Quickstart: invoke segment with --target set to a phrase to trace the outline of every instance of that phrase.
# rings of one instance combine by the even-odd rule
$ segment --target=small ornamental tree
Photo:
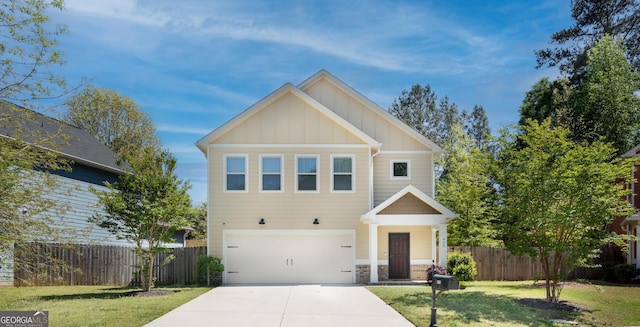
[[[107,183],[108,191],[94,191],[106,213],[93,216],[89,220],[106,229],[120,239],[127,240],[135,244],[135,251],[140,260],[142,289],[148,292],[153,286],[153,263],[157,254],[170,251],[162,244],[176,241],[171,237],[177,229],[189,225],[186,217],[190,210],[190,199],[187,193],[189,187],[188,183],[181,181],[175,174],[176,160],[168,151],[159,151],[152,148],[148,148],[130,163],[132,167],[132,173],[121,176],[119,180],[112,184]]]
[[[500,228],[506,247],[514,254],[527,254],[540,260],[546,283],[546,300],[557,303],[560,291],[559,285],[563,270],[568,271],[585,262],[592,253],[611,241],[623,244],[624,236],[606,232],[604,226],[615,217],[632,214],[632,209],[625,196],[629,194],[623,184],[630,181],[631,162],[615,159],[616,150],[610,144],[599,141],[578,144],[569,139],[569,130],[559,127],[552,128],[550,118],[540,124],[533,120],[527,120],[525,126],[519,126],[516,132],[503,131],[500,141],[500,149],[494,163],[494,179],[498,185]]]

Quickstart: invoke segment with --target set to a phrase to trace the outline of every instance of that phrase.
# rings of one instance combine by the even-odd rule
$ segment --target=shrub
[[[432,280],[433,275],[438,274],[443,275],[447,275],[447,269],[444,267],[438,264],[435,264],[434,262],[434,264],[428,267],[427,270],[427,280],[430,281]]]
[[[448,254],[447,261],[447,268],[451,274],[455,277],[460,281],[473,281],[474,277],[477,273],[475,261],[473,259],[470,253],[453,252]]]
[[[200,284],[210,286],[212,285],[216,286],[221,283],[220,275],[224,270],[224,266],[219,258],[214,257],[205,255],[200,255],[198,258],[198,279]]]

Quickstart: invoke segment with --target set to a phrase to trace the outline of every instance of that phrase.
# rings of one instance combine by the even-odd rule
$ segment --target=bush
[[[212,286],[212,285],[216,286],[221,284],[221,274],[224,270],[224,266],[219,258],[203,255],[198,256],[198,280],[201,285]]]
[[[447,268],[451,274],[455,277],[460,281],[473,281],[474,277],[477,273],[476,265],[470,253],[453,252],[448,254],[447,259]]]
[[[617,281],[621,283],[631,283],[633,278],[636,276],[635,267],[634,265],[630,264],[619,264],[614,266],[614,273]]]
[[[434,264],[428,267],[427,270],[427,280],[430,281],[432,280],[433,275],[438,274],[443,275],[447,275],[447,269],[444,267],[438,264],[435,264],[434,262]]]

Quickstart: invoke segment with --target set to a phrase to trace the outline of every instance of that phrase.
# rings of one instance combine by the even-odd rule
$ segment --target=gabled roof
[[[361,216],[361,221],[366,222],[375,220],[376,216],[385,209],[387,208],[406,195],[411,194],[435,210],[440,214],[428,214],[431,216],[437,216],[441,218],[448,219],[458,218],[458,215],[452,211],[412,185],[408,185],[365,214]]]
[[[442,153],[442,148],[392,115],[386,110],[357,91],[324,69],[322,69],[300,84],[299,83],[298,88],[304,91],[316,83],[321,80],[325,80],[331,83],[351,95],[356,99],[382,117],[408,134],[419,142],[431,149],[434,154]]]
[[[638,152],[640,151],[640,144],[621,155],[622,158],[627,158],[639,156]]]
[[[361,140],[366,144],[374,148],[380,147],[380,143],[317,101],[290,83],[287,83],[242,112],[227,122],[211,132],[196,142],[196,145],[205,155],[208,144],[225,134],[277,100],[287,94],[292,94],[308,104],[311,107],[315,109],[327,117],[340,126],[346,129]]]
[[[5,101],[0,101],[0,137],[4,137],[14,139],[18,137],[26,142],[58,152],[64,157],[77,163],[113,173],[120,174],[127,170],[129,166],[125,163],[124,168],[117,164],[119,158],[117,154],[86,131],[45,115]],[[38,139],[44,136],[51,137],[58,147],[53,150],[45,145],[38,144]],[[3,117],[18,123],[3,121]]]

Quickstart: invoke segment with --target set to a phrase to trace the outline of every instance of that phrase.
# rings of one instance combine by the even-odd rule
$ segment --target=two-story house
[[[634,163],[632,173],[633,180],[631,184],[627,185],[628,189],[632,190],[632,194],[628,198],[628,200],[635,209],[635,213],[631,216],[617,218],[613,223],[612,229],[616,232],[623,234],[633,235],[640,238],[640,167],[638,163]],[[640,270],[640,260],[638,260],[638,253],[640,250],[640,242],[630,242],[629,247],[629,251],[626,255],[626,264],[635,264],[636,270]],[[621,156],[624,158],[636,158],[640,157],[640,145],[638,145]]]
[[[389,279],[426,279],[426,268],[435,262],[445,265],[447,250],[447,223],[457,215],[434,200],[434,162],[441,152],[441,148],[323,69],[297,86],[287,83],[198,141],[196,145],[206,155],[208,168],[208,254],[221,258],[225,266],[223,283],[373,283]]]

